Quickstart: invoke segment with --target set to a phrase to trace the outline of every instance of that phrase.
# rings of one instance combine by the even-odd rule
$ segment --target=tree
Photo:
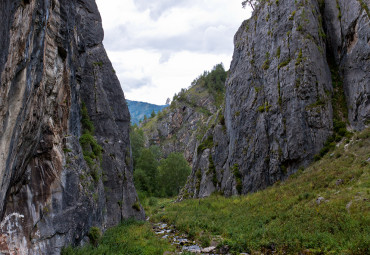
[[[165,104],[168,105],[171,103],[170,97],[169,99],[168,97]]]
[[[152,148],[145,148],[141,150],[140,156],[137,161],[136,166],[134,173],[134,180],[136,186],[142,188],[142,191],[146,192],[151,195],[154,194],[157,186],[158,168],[158,158],[160,155],[154,147]]]
[[[252,7],[252,8],[254,12],[255,8],[264,0],[246,0],[242,2],[242,7],[245,8],[247,4]]]
[[[154,118],[156,115],[155,111],[153,110],[151,114],[151,118]]]
[[[178,195],[181,188],[185,183],[187,178],[191,171],[191,169],[188,163],[184,157],[181,153],[171,153],[167,158],[160,161],[159,168],[159,183],[162,190],[163,195],[170,197]]]
[[[130,127],[130,136],[132,152],[132,155],[134,167],[135,169],[137,161],[140,156],[141,151],[144,147],[144,134],[142,129],[140,129],[136,124]]]

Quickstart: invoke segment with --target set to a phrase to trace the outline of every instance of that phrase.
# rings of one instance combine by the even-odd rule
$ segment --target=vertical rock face
[[[370,104],[369,68],[370,52],[370,31],[368,11],[369,1],[321,0],[280,0],[263,2],[253,14],[251,18],[243,23],[234,37],[235,49],[226,86],[225,118],[226,132],[222,132],[222,124],[209,130],[207,136],[212,138],[214,147],[205,150],[198,157],[192,173],[185,188],[182,193],[182,197],[200,197],[209,195],[213,191],[221,191],[226,195],[243,194],[267,187],[277,181],[285,178],[302,166],[307,166],[333,132],[333,120],[344,121],[348,118],[348,127],[359,131],[369,124]]]
[[[101,19],[94,0],[27,0],[17,1],[5,0],[0,3],[1,26],[0,31],[0,67],[1,79],[0,104],[0,254],[58,254],[63,246],[70,244],[79,244],[85,242],[90,228],[96,226],[103,229],[116,224],[122,219],[129,217],[144,218],[144,212],[133,209],[133,205],[137,202],[137,194],[133,185],[130,153],[129,130],[130,118],[122,90],[102,44],[103,34]],[[95,128],[89,144],[82,147],[79,140],[83,132],[81,110],[82,105],[86,105],[87,113]],[[102,155],[89,162],[86,156],[94,152],[94,141],[102,146]]]
[[[356,130],[362,130],[369,124],[370,114],[370,24],[370,13],[369,8],[370,4],[370,0],[344,0],[330,1],[326,0],[322,7],[324,14],[324,24],[326,29],[328,46],[331,60],[338,67],[340,76],[342,77],[344,91],[348,108],[348,119],[351,127]]]

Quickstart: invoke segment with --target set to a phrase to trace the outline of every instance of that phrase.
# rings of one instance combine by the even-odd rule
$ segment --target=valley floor
[[[248,253],[256,254],[370,254],[370,205],[369,201],[370,187],[370,128],[339,143],[335,149],[306,169],[302,169],[283,182],[276,184],[268,189],[244,196],[227,198],[216,194],[206,199],[191,199],[176,203],[170,199],[148,198],[142,201],[151,222],[128,222],[107,232],[97,248],[85,248],[81,250],[69,249],[70,254],[162,254],[166,251],[174,253],[175,249],[162,235],[156,235],[152,230],[152,224],[166,224],[174,226],[179,235],[183,234],[203,247],[214,246],[219,250],[232,254]],[[129,247],[133,248],[126,253],[124,249]]]

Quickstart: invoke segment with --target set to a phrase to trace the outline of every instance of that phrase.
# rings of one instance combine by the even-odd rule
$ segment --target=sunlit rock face
[[[62,247],[69,244],[77,245],[87,241],[87,235],[92,225],[105,229],[118,223],[124,218],[132,217],[143,219],[145,212],[136,210],[137,197],[132,178],[132,167],[130,152],[129,129],[130,118],[123,92],[102,44],[103,32],[100,15],[94,0],[5,0],[0,2],[0,72],[1,76],[0,107],[0,254],[59,254]],[[79,139],[83,132],[81,122],[81,105],[86,105],[87,112],[95,128],[94,138],[102,148],[102,157],[87,165]]]
[[[234,54],[226,84],[225,127],[218,125],[208,131],[205,137],[212,137],[214,145],[198,155],[191,175],[179,198],[209,196],[214,190],[227,195],[244,194],[264,188],[308,165],[333,133],[335,119],[345,121],[348,129],[361,130],[369,124],[370,114],[370,39],[369,12],[365,7],[370,5],[369,0],[334,0],[280,0],[278,1],[266,1],[258,7],[249,20],[244,21],[234,37]]]

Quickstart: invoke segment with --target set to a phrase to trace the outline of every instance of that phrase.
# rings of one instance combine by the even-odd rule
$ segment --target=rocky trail
[[[227,245],[222,246],[218,248],[218,242],[214,240],[211,242],[210,246],[206,247],[202,247],[200,244],[195,241],[190,239],[186,234],[182,234],[178,231],[174,225],[170,225],[166,223],[161,222],[157,223],[152,223],[153,230],[159,238],[168,240],[171,244],[177,248],[175,254],[193,253],[196,254],[210,254],[215,255],[224,254],[228,254],[229,248]],[[248,253],[239,253],[242,255],[248,255]],[[167,253],[163,253],[168,255],[174,253]]]
[[[216,254],[216,246],[211,246],[203,248],[198,244],[194,241],[190,240],[187,235],[179,233],[175,226],[166,224],[168,223],[158,222],[160,223],[152,223],[153,231],[157,234],[159,238],[168,240],[172,245],[176,247],[176,254],[181,254],[185,252],[197,253],[206,254]]]

